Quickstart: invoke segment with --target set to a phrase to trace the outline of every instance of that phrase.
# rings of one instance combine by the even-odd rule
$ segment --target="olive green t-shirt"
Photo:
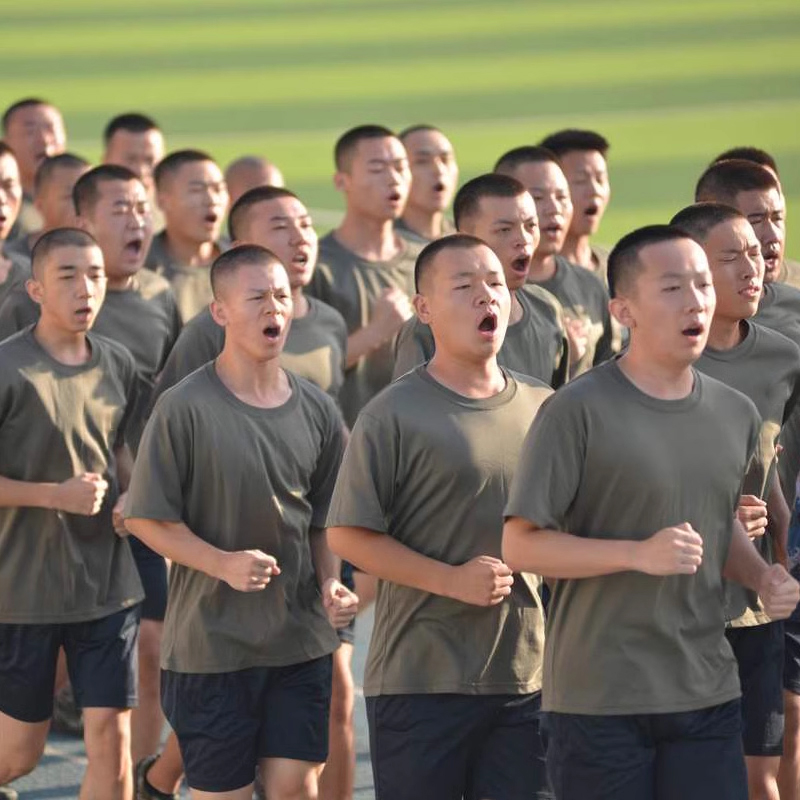
[[[572,368],[572,375],[580,374],[612,357],[612,330],[610,314],[608,307],[609,299],[607,291],[601,280],[589,270],[575,265],[560,256],[556,256],[556,271],[550,279],[534,282],[553,294],[561,304],[567,317],[577,318],[587,321],[590,327],[589,338],[585,354]]]
[[[8,295],[17,288],[23,287],[30,275],[30,256],[25,257],[25,244],[28,239],[24,238],[19,240],[8,240],[3,243],[0,259],[6,261],[4,265],[0,264],[0,306],[2,305]]]
[[[283,367],[314,383],[336,399],[344,380],[347,334],[346,327],[340,314],[329,306],[313,298],[307,298],[309,306],[307,315],[293,320],[279,361]],[[210,311],[207,307],[184,327],[168,359],[156,388],[156,398],[196,369],[217,357],[223,349],[225,330],[214,322]]]
[[[370,322],[374,303],[386,289],[398,288],[412,298],[414,292],[414,271],[415,259],[421,248],[402,239],[403,249],[395,258],[386,262],[374,262],[363,259],[340,244],[332,232],[320,239],[318,262],[308,293],[336,309],[344,318],[349,336]],[[361,358],[356,365],[347,370],[340,400],[346,422],[351,428],[360,409],[391,381],[394,363],[394,344],[390,342],[369,355]]]
[[[323,528],[343,447],[343,425],[334,401],[313,384],[288,373],[292,395],[280,408],[263,409],[241,402],[220,380],[211,362],[161,396],[144,432],[130,485],[124,516],[185,523],[196,536],[225,551],[258,549],[275,557],[282,571],[260,592],[240,592],[204,573],[173,563],[161,655],[162,668],[185,673],[214,673],[235,671],[258,666],[281,666],[304,662],[333,652],[339,641],[323,610],[310,547],[310,528]]]
[[[522,309],[522,316],[516,323],[508,326],[505,338],[497,356],[498,364],[516,372],[536,378],[556,389],[566,382],[568,374],[568,345],[564,334],[552,319],[552,311],[545,302],[523,286],[516,294]],[[430,360],[435,352],[435,343],[430,327],[414,317],[405,324],[398,335],[396,344],[394,378],[399,377],[417,366]]]
[[[523,438],[541,403],[552,391],[537,380],[506,371],[506,388],[489,399],[467,399],[443,387],[421,366],[397,380],[363,409],[354,427],[338,479],[328,519],[328,526],[358,526],[391,536],[417,552],[455,566],[482,554],[501,558],[502,513]],[[539,690],[544,620],[538,596],[539,576],[516,574],[510,597],[494,607],[480,607],[385,581],[379,581],[374,624],[363,686],[367,695],[420,693],[517,694]]]
[[[778,278],[779,282],[787,284],[795,288],[800,289],[800,263],[791,259],[785,258],[781,266]]]
[[[753,322],[779,332],[800,346],[800,290],[783,283],[772,282],[764,285],[763,295]],[[786,422],[781,433],[780,441],[783,451],[778,461],[778,472],[785,499],[791,510],[794,506],[797,476],[800,471],[800,407],[796,407]]]
[[[800,395],[800,348],[784,336],[770,329],[745,321],[745,336],[739,344],[728,350],[720,351],[707,347],[696,365],[696,369],[743,393],[754,402],[761,418],[760,440],[757,454],[744,481],[743,492],[765,499],[772,482],[777,460],[776,446],[782,425],[796,406]],[[733,626],[742,627],[763,624],[770,621],[759,601],[757,594],[735,583],[728,583],[726,589],[727,616]],[[771,564],[774,560],[774,550],[769,533],[755,542],[763,557]]]
[[[554,580],[548,613],[543,680],[543,709],[554,712],[600,715],[671,713],[705,708],[731,700],[740,694],[736,662],[726,639],[722,572],[731,540],[734,515],[744,477],[757,445],[761,421],[753,402],[740,393],[696,371],[692,392],[682,400],[664,401],[642,393],[624,376],[615,358],[566,385],[541,410],[524,443],[505,515],[524,518],[540,528],[564,531],[578,537],[608,540],[644,540],[662,528],[688,522],[703,536],[704,558],[697,574],[660,577],[630,571],[589,578]]]
[[[182,321],[186,324],[213,300],[210,279],[210,264],[205,266],[192,266],[180,264],[172,258],[167,247],[165,230],[154,236],[145,263],[145,267],[164,277],[170,284],[174,293]],[[212,260],[219,256],[224,248],[221,242],[216,244]]]
[[[30,624],[77,622],[101,618],[142,601],[143,593],[128,542],[114,533],[111,512],[118,496],[114,449],[123,442],[130,411],[136,404],[136,370],[131,355],[117,344],[93,333],[86,335],[92,351],[88,362],[73,367],[56,361],[39,344],[29,328],[0,344],[0,474],[9,479],[37,483],[61,482],[87,472],[101,473],[110,485],[98,515],[88,516],[32,507],[0,507],[0,622]]]

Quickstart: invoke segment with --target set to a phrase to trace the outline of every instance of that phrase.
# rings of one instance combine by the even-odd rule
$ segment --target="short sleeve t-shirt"
[[[275,557],[282,571],[261,592],[239,592],[208,575],[176,563],[172,567],[161,657],[162,668],[185,673],[221,673],[261,666],[281,666],[304,662],[335,651],[339,641],[325,614],[311,556],[310,528],[323,528],[343,447],[343,425],[334,401],[314,385],[287,372],[292,392],[286,404],[269,410],[242,403],[219,379],[213,362],[196,371],[159,399],[145,430],[134,469],[125,512],[126,517],[185,523],[197,537],[225,551],[259,549]]]
[[[615,359],[594,369],[562,388],[541,410],[524,443],[505,515],[523,518],[540,528],[564,531],[578,537],[608,540],[644,540],[662,528],[688,522],[704,537],[704,558],[697,574],[657,577],[633,571],[580,579],[554,581],[548,615],[544,662],[543,709],[554,712],[601,715],[673,713],[709,707],[736,698],[740,693],[736,662],[726,639],[722,571],[730,545],[734,515],[744,476],[757,446],[761,421],[753,402],[740,393],[696,371],[692,392],[683,399],[665,402],[643,393],[626,378]]]
[[[0,254],[0,306],[12,290],[23,287],[31,273],[31,266],[30,251],[27,237],[10,241],[2,242],[2,250]]]
[[[500,394],[481,400],[464,398],[436,382],[422,366],[393,383],[362,410],[353,430],[331,504],[328,526],[361,526],[392,537],[415,551],[455,566],[481,555],[501,557],[502,513],[523,438],[542,401],[552,393],[549,387],[533,379],[506,372],[506,387]],[[510,597],[495,607],[485,608],[379,580],[374,627],[368,655],[364,685],[366,695],[421,693],[518,694],[539,690],[543,621],[538,595],[539,577],[517,573]]]
[[[340,314],[323,302],[307,297],[309,305],[307,315],[293,319],[280,360],[281,366],[314,383],[336,399],[343,383],[347,341],[346,327]],[[199,367],[214,359],[221,353],[224,343],[224,330],[213,319],[210,311],[207,307],[184,327],[162,373],[156,391],[157,397]]]
[[[572,368],[572,375],[578,375],[607,360],[613,355],[612,346],[613,333],[608,305],[609,299],[607,291],[601,280],[589,270],[576,266],[560,256],[556,256],[556,270],[553,276],[547,280],[535,283],[554,295],[561,304],[567,317],[585,321],[589,326],[589,338],[585,354]]]
[[[416,245],[425,245],[434,240],[426,237],[411,228],[401,217],[394,221],[394,229],[404,238]],[[442,237],[456,233],[456,228],[451,220],[444,218],[442,221]]]
[[[189,321],[211,302],[213,298],[210,280],[210,264],[205,266],[192,266],[181,264],[174,260],[168,250],[165,229],[154,237],[144,266],[164,277],[170,284],[174,293],[181,318],[184,323]],[[216,243],[213,258],[218,257],[224,249],[220,243]]]
[[[118,496],[114,448],[123,441],[130,409],[136,404],[136,369],[130,354],[114,342],[91,333],[86,335],[92,351],[88,362],[74,367],[57,362],[40,346],[30,328],[0,343],[0,474],[9,479],[37,483],[59,483],[86,472],[100,473],[110,484],[98,515],[90,516],[32,507],[0,507],[0,623],[30,624],[78,622],[101,618],[141,602],[143,593],[128,542],[113,531],[112,510]]]
[[[800,291],[787,284],[773,282],[764,285],[763,295],[756,315],[752,321],[784,335],[796,344],[800,345]],[[784,425],[781,435],[780,442],[784,449],[778,462],[778,472],[785,499],[790,509],[794,507],[796,482],[800,466],[800,408],[796,408]]]
[[[363,259],[340,244],[332,232],[320,239],[318,263],[309,290],[310,294],[336,309],[344,318],[349,335],[371,322],[373,306],[386,289],[398,288],[410,297],[414,295],[414,264],[420,247],[402,240],[403,248],[395,258],[386,262],[374,262]],[[390,342],[367,356],[363,357],[346,373],[340,399],[346,423],[352,426],[359,411],[365,404],[391,381],[394,363],[394,343]]]
[[[754,402],[761,418],[760,440],[757,454],[744,481],[743,492],[765,499],[774,476],[777,461],[776,446],[782,425],[796,406],[800,395],[800,347],[779,333],[745,321],[745,336],[739,344],[723,352],[707,347],[695,366],[700,371],[743,393]],[[750,626],[770,622],[769,617],[765,614],[756,594],[735,583],[727,583],[727,615],[734,626]],[[762,556],[771,564],[774,558],[770,535],[766,535],[755,543]]]
[[[516,372],[536,378],[556,389],[566,382],[568,370],[568,346],[561,330],[547,315],[546,303],[524,287],[516,292],[522,311],[522,316],[517,322],[508,326],[505,338],[497,356],[498,364]],[[399,377],[417,366],[430,360],[435,352],[435,343],[430,328],[415,317],[408,321],[397,336],[394,378]]]

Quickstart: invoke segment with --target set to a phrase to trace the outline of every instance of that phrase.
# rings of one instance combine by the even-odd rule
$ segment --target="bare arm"
[[[687,523],[662,529],[643,541],[621,540],[605,540],[580,537],[562,531],[543,529],[520,517],[511,517],[506,522],[503,533],[503,557],[513,570],[535,573],[556,579],[572,579],[594,577],[625,571],[638,571],[653,575],[694,574],[702,561],[702,539]]]
[[[71,478],[61,483],[41,483],[15,480],[0,476],[0,507],[24,507],[43,508],[90,516],[99,513],[108,485],[101,475],[93,473],[86,473]]]
[[[324,529],[312,528],[310,532],[311,553],[325,609],[329,620],[332,626],[337,629],[347,626],[357,613],[359,601],[358,596],[341,583],[341,559],[330,550],[327,540],[327,534]]]
[[[499,559],[488,556],[479,556],[461,565],[453,566],[416,552],[387,534],[357,527],[333,527],[328,530],[330,545],[336,553],[364,571],[381,579],[423,591],[477,605],[494,605],[501,602],[510,592],[513,579],[510,569]]]
[[[274,575],[280,574],[280,570],[274,557],[257,550],[228,552],[213,546],[196,535],[183,522],[172,522],[139,518],[127,518],[125,522],[127,529],[151,548],[168,559],[227,583],[233,588],[242,591],[256,591],[264,589]]]
[[[328,545],[326,529],[310,528],[310,545],[312,561],[314,565],[318,583],[321,589],[329,579],[339,580],[341,573],[341,559],[331,551]]]
[[[769,531],[774,547],[775,561],[788,568],[788,535],[791,513],[784,496],[780,483],[777,470],[775,470],[772,483],[767,496],[767,508],[769,523]]]
[[[766,612],[772,620],[783,619],[790,615],[800,599],[800,587],[782,565],[778,564],[769,565],[762,559],[739,521],[735,519],[731,544],[722,575],[727,579],[735,581],[758,593]]]

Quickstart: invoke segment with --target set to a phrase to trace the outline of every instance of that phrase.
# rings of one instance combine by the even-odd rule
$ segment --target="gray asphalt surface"
[[[19,792],[21,800],[73,800],[78,797],[80,785],[86,764],[85,751],[81,740],[58,734],[50,734],[42,761],[33,773],[11,784]],[[354,654],[354,674],[357,686],[355,715],[357,747],[356,776],[354,798],[358,800],[370,800],[374,797],[370,764],[364,702],[361,686],[367,646],[372,627],[372,610],[368,610],[358,619],[356,631],[356,644]],[[182,797],[189,798],[189,790],[184,790]]]

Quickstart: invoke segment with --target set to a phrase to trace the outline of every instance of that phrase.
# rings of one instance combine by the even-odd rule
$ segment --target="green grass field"
[[[245,151],[267,155],[281,165],[289,184],[314,208],[339,209],[342,205],[331,183],[333,142],[339,133],[357,123],[378,122],[395,127],[426,121],[443,127],[455,144],[464,179],[485,171],[505,148],[533,142],[558,126],[586,126],[598,129],[611,140],[612,203],[600,236],[608,242],[637,224],[663,220],[691,199],[694,182],[709,159],[722,149],[741,144],[761,145],[778,157],[789,204],[789,254],[800,258],[800,5],[794,0],[557,0],[139,0],[135,5],[103,0],[0,0],[0,105],[28,94],[44,95],[65,110],[71,149],[93,158],[99,154],[99,133],[110,115],[137,108],[156,116],[167,133],[169,147],[192,145],[206,148],[223,163]]]

